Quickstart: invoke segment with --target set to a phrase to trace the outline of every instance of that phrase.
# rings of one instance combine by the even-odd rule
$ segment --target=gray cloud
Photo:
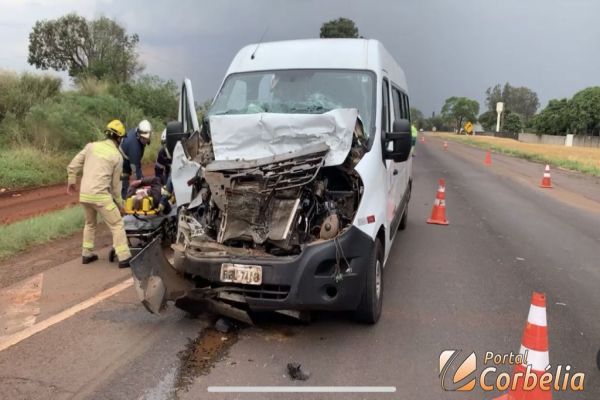
[[[310,0],[261,0],[179,1],[175,2],[134,0],[126,1],[105,0],[93,2],[59,1],[48,16],[48,6],[20,6],[17,18],[0,17],[0,34],[16,40],[0,42],[0,50],[10,49],[13,59],[0,58],[0,65],[18,69],[26,68],[26,38],[31,25],[40,17],[53,18],[57,12],[79,11],[89,16],[104,15],[117,18],[130,31],[140,34],[141,44],[140,52],[148,72],[178,81],[186,75],[193,80],[197,100],[201,101],[214,95],[229,63],[239,48],[258,39],[267,30],[265,41],[317,37],[322,22],[342,16],[353,19],[364,37],[380,39],[402,66],[407,74],[412,103],[427,114],[440,109],[445,98],[455,95],[478,99],[483,109],[484,91],[489,86],[508,81],[514,85],[526,85],[539,93],[543,105],[551,98],[568,97],[584,87],[600,84],[600,25],[596,22],[600,11],[600,2],[593,0],[453,0],[382,0],[378,1]],[[23,22],[11,27],[3,23],[7,20]],[[21,53],[17,50],[23,43],[25,47]]]

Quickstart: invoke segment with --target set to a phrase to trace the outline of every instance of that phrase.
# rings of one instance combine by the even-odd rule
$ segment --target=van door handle
[[[393,175],[397,175],[398,174],[398,170],[396,169],[393,170]]]

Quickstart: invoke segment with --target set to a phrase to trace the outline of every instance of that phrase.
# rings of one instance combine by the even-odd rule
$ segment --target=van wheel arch
[[[377,323],[381,315],[382,310],[384,287],[384,273],[383,269],[384,253],[383,249],[385,236],[380,236],[379,233],[386,234],[381,228],[377,236],[369,259],[360,301],[354,313],[354,319],[359,322],[371,325]]]

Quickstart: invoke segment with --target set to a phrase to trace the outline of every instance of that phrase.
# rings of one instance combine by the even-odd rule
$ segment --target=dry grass
[[[526,159],[534,162],[547,163],[553,166],[580,172],[596,176],[600,176],[600,148],[574,147],[568,147],[557,145],[536,144],[524,143],[511,139],[490,137],[486,136],[461,136],[450,133],[442,133],[438,132],[431,135],[453,141],[475,146],[480,148],[492,150],[496,152]]]

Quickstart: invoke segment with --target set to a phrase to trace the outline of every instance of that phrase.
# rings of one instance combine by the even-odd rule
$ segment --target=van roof
[[[387,72],[391,80],[403,89],[407,90],[404,72],[379,41],[372,39],[303,39],[260,43],[247,45],[237,53],[230,65],[226,75],[242,72],[287,69],[337,69],[370,70],[375,72],[379,75],[383,69]]]

